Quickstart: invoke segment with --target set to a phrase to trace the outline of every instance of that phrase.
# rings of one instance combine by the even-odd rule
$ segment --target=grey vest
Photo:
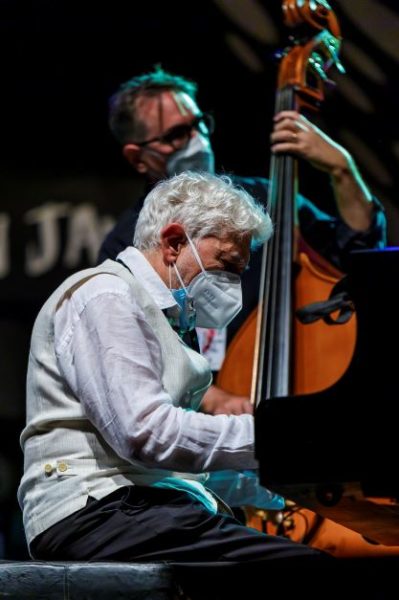
[[[55,523],[84,507],[89,496],[99,499],[126,485],[150,485],[170,476],[203,481],[206,476],[179,474],[164,470],[148,469],[138,461],[126,461],[117,455],[87,418],[79,399],[71,391],[60,373],[54,349],[54,316],[58,305],[70,290],[83,279],[102,273],[108,273],[121,277],[130,285],[160,345],[163,363],[162,383],[174,406],[197,409],[203,395],[211,381],[211,373],[206,359],[186,346],[170,326],[164,315],[137,280],[123,265],[108,259],[100,266],[80,272],[70,277],[55,291],[42,308],[34,324],[29,360],[27,383],[27,424],[21,435],[21,444],[24,451],[24,473],[18,492],[18,498],[23,511],[25,530],[28,542]]]

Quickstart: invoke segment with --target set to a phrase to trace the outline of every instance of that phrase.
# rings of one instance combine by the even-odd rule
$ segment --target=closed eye
[[[222,263],[223,261],[224,270],[230,273],[236,274],[241,276],[243,272],[247,270],[248,269],[248,265],[247,265],[243,267],[242,263],[237,263],[223,260]]]

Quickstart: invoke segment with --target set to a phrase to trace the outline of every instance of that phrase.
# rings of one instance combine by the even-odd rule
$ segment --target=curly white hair
[[[271,220],[264,207],[242,188],[235,186],[229,177],[196,172],[187,171],[169,179],[159,182],[147,196],[137,222],[133,242],[134,246],[140,250],[149,250],[157,247],[160,242],[160,231],[167,224],[173,222],[180,223],[192,239],[199,239],[209,236],[250,236],[252,247],[256,247],[270,238],[273,230]]]

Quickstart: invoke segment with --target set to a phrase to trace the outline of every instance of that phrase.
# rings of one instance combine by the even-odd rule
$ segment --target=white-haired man
[[[33,558],[56,560],[247,561],[272,559],[273,565],[295,561],[308,564],[329,559],[314,549],[244,527],[226,512],[220,512],[215,496],[205,486],[207,472],[229,469],[232,477],[240,478],[240,470],[255,469],[253,415],[208,415],[196,411],[212,377],[207,360],[184,343],[180,336],[198,323],[225,326],[241,308],[241,274],[249,263],[250,247],[269,239],[272,229],[269,216],[244,190],[236,188],[229,179],[189,172],[158,184],[148,196],[139,217],[135,234],[135,247],[126,248],[116,259],[71,276],[53,293],[40,312],[33,330],[28,374],[27,425],[21,435],[26,467],[19,491],[27,538]],[[273,499],[273,494],[259,487],[251,500],[258,504]],[[246,485],[232,487],[241,491],[243,503],[248,502]]]

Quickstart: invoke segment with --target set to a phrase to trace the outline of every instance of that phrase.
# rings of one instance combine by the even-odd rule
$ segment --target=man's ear
[[[187,244],[187,237],[184,228],[178,223],[170,223],[162,228],[160,235],[160,244],[165,265],[170,265],[174,263],[179,255],[182,248]]]
[[[141,147],[135,144],[130,143],[124,145],[122,151],[125,158],[135,169],[138,173],[144,174],[148,171],[147,165],[141,161]]]

